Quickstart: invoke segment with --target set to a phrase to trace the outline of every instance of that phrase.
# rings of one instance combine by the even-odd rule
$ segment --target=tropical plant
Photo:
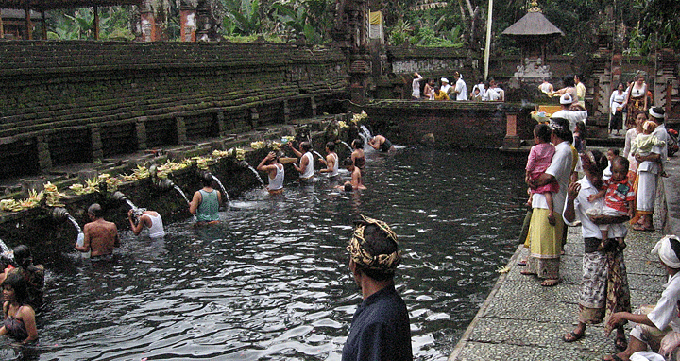
[[[260,8],[260,0],[222,0],[226,11],[226,15],[223,19],[223,29],[225,29],[227,35],[231,35],[235,34],[240,35],[250,35],[262,33],[262,19],[259,12]]]

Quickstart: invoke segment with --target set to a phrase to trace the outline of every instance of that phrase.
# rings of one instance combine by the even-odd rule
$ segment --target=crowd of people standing
[[[442,77],[438,80],[434,78],[425,78],[415,73],[412,82],[412,91],[411,96],[413,100],[431,100],[440,101],[444,100],[461,101],[504,101],[505,97],[505,93],[493,78],[489,78],[486,82],[480,78],[468,93],[467,83],[459,72],[454,72],[453,77],[454,81],[453,86],[447,77]]]

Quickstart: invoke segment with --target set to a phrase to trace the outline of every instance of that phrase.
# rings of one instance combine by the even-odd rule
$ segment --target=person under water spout
[[[335,142],[328,142],[326,145],[326,149],[327,155],[325,161],[322,157],[318,160],[328,166],[324,169],[319,170],[320,173],[328,173],[328,177],[336,177],[339,173],[339,161],[338,156],[335,152]]]
[[[201,177],[203,188],[195,192],[192,200],[190,203],[189,212],[196,216],[196,225],[214,224],[219,222],[219,213],[218,215],[219,206],[222,202],[221,192],[212,188],[213,179],[211,173],[204,173]]]
[[[276,152],[270,151],[257,167],[257,170],[268,174],[268,185],[266,188],[270,195],[278,195],[283,193],[284,167],[279,161],[280,157]]]
[[[130,227],[135,235],[139,235],[145,227],[149,229],[149,237],[154,238],[162,238],[165,234],[163,227],[162,219],[160,214],[154,211],[148,211],[142,208],[138,208],[134,209],[130,209],[127,214]]]
[[[312,153],[312,145],[308,142],[303,142],[299,144],[300,151],[294,147],[290,141],[289,146],[300,160],[299,164],[293,164],[295,168],[300,174],[299,180],[309,182],[313,181],[314,175],[314,157]]]
[[[383,136],[379,134],[378,134],[368,141],[368,144],[375,149],[380,151],[383,152],[387,152],[393,149],[395,149],[394,148],[392,144],[388,139]]]
[[[76,245],[76,249],[81,252],[86,252],[91,251],[91,256],[92,260],[105,259],[112,254],[114,248],[120,247],[120,241],[118,235],[117,228],[114,223],[106,221],[103,217],[104,212],[102,208],[98,203],[94,203],[88,208],[88,212],[91,222],[86,224],[83,229],[84,236],[83,245],[81,246]]]

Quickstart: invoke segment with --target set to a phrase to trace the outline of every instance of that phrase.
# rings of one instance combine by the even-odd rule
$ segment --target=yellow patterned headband
[[[394,271],[400,263],[400,254],[398,248],[398,243],[397,236],[385,222],[362,215],[362,220],[356,227],[347,247],[351,258],[355,263],[365,268]],[[374,225],[378,227],[385,233],[386,237],[394,242],[397,246],[397,250],[389,254],[380,254],[376,256],[371,255],[365,248],[365,239],[364,232],[367,225]]]

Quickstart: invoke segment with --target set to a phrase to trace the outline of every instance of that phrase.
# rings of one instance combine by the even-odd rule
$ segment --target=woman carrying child
[[[550,167],[555,150],[554,146],[550,143],[552,131],[548,125],[544,124],[539,124],[534,127],[535,145],[531,149],[528,158],[526,169],[525,182],[536,179]],[[528,207],[532,205],[532,200],[533,194],[543,194],[547,201],[549,213],[548,218],[550,225],[555,225],[555,218],[553,206],[553,193],[559,192],[559,184],[555,181],[533,189],[529,188],[529,193],[530,197],[527,203]]]

